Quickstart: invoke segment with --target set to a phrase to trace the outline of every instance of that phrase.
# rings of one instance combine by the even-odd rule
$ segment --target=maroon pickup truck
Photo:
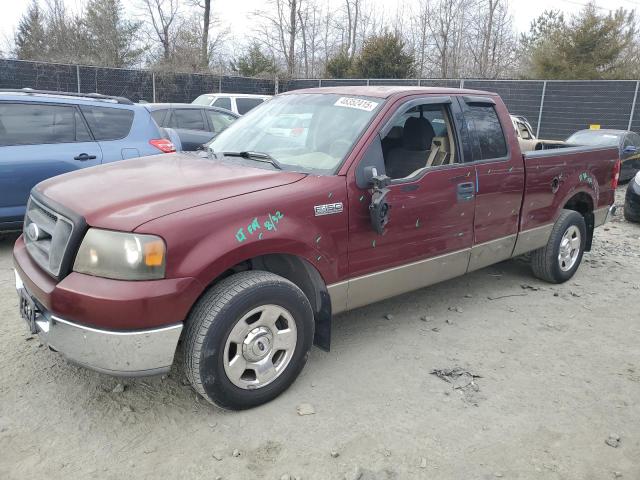
[[[496,94],[471,90],[391,87],[346,87],[303,90],[276,96],[237,121],[208,145],[208,157],[178,154],[125,161],[71,173],[39,183],[32,192],[21,237],[15,243],[14,258],[21,313],[31,330],[70,361],[113,375],[149,375],[168,371],[181,340],[186,373],[195,390],[212,402],[235,410],[268,402],[286,389],[301,371],[313,344],[329,349],[332,315],[439,282],[530,252],[533,275],[556,284],[572,277],[592,242],[594,228],[603,224],[611,213],[620,165],[617,149],[572,147],[521,154],[507,109]]]

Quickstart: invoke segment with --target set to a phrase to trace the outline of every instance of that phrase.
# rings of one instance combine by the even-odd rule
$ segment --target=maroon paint
[[[482,94],[487,93],[465,90],[397,87],[389,88],[342,87],[294,92],[373,96],[387,100],[335,176],[315,176],[212,161],[187,155],[176,154],[126,161],[71,173],[44,182],[37,187],[46,196],[84,216],[90,226],[160,235],[167,244],[167,279],[158,281],[132,282],[111,280],[73,273],[57,284],[31,261],[20,237],[14,249],[15,264],[27,287],[38,300],[62,318],[104,328],[125,329],[149,328],[181,321],[208,284],[231,267],[256,256],[278,253],[298,256],[316,268],[326,284],[464,248],[517,232],[518,214],[522,207],[521,230],[553,222],[560,209],[572,195],[582,191],[594,199],[595,208],[611,204],[612,149],[582,154],[574,160],[560,151],[556,156],[526,159],[526,180],[522,157],[506,109],[499,98],[493,94],[510,149],[510,158],[503,161],[448,166],[431,170],[413,181],[390,187],[391,221],[384,236],[375,235],[369,223],[368,205],[370,193],[355,186],[355,168],[372,138],[400,104],[412,96]],[[455,188],[458,183],[474,182],[477,174],[480,188],[475,200],[458,203]],[[341,202],[347,211],[342,215],[315,216],[313,206]],[[551,192],[551,182],[557,175],[563,180],[556,195]],[[596,187],[577,179],[582,172],[589,172]],[[265,220],[281,216],[273,229],[268,231]],[[237,234],[242,227],[245,239],[239,242]],[[254,219],[260,227],[248,233]]]

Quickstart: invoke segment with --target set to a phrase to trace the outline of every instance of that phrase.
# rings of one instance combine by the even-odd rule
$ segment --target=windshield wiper
[[[224,156],[239,157],[247,159],[255,160],[264,163],[270,163],[279,170],[283,170],[282,165],[275,159],[270,155],[266,153],[253,151],[242,151],[238,152],[223,152],[222,155]]]

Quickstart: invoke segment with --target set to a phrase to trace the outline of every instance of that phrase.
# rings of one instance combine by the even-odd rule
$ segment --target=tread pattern
[[[195,390],[211,403],[216,404],[205,391],[201,375],[200,362],[203,344],[210,326],[217,318],[220,312],[232,299],[246,290],[258,285],[287,283],[298,289],[296,285],[282,277],[267,271],[252,270],[238,273],[226,278],[205,293],[198,301],[188,318],[185,336],[184,364],[187,378]]]
[[[584,221],[583,217],[578,212],[571,210],[563,209],[560,215],[555,223],[548,241],[544,247],[531,252],[531,265],[534,276],[550,283],[559,283],[562,281],[556,277],[554,270],[556,263],[556,256],[554,252],[569,224],[567,223],[570,218],[577,215]]]

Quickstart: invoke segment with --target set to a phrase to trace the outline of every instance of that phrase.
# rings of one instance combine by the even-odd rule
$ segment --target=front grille
[[[50,209],[31,197],[27,206],[24,225],[24,239],[27,250],[35,262],[46,271],[56,277],[60,275],[63,259],[68,246],[74,227],[72,221]]]

